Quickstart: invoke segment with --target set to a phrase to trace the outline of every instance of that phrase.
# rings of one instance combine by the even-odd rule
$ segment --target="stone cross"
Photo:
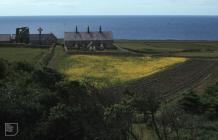
[[[39,43],[41,46],[41,34],[43,30],[40,26],[37,30],[39,33]]]

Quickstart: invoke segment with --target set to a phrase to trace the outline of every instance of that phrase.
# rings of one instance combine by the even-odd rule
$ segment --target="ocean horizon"
[[[218,40],[218,16],[145,16],[139,15],[137,16],[0,16],[0,34],[14,34],[16,28],[22,26],[26,26],[30,28],[30,33],[37,33],[37,28],[41,26],[44,30],[43,33],[53,33],[59,38],[64,38],[64,32],[74,32],[77,25],[79,31],[83,32],[86,31],[88,26],[90,27],[90,31],[98,31],[101,25],[103,31],[112,31],[113,33],[114,39],[144,40]]]

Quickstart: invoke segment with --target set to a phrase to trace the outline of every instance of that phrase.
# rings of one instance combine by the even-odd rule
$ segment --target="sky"
[[[25,16],[46,15],[218,15],[218,0],[0,0],[0,16]]]

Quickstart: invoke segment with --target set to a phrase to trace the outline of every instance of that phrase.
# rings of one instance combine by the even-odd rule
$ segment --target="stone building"
[[[12,39],[11,41],[11,34],[0,34],[0,43],[11,43]]]
[[[91,32],[88,26],[87,32],[79,32],[76,26],[76,31],[74,32],[65,32],[64,36],[64,40],[65,46],[66,47],[69,49],[84,50],[98,50],[111,49],[115,49],[114,45],[113,44],[113,37],[112,32],[108,32],[102,31],[101,27],[100,26],[99,31],[95,32]]]
[[[33,44],[36,45],[51,45],[55,43],[57,43],[57,38],[53,33],[47,34],[41,34],[42,30],[41,28],[38,29],[41,29],[39,34],[30,34],[29,32],[29,28],[27,27],[20,27],[22,28],[17,28],[16,30],[16,34],[13,34],[12,36],[12,40],[13,40],[17,43]]]

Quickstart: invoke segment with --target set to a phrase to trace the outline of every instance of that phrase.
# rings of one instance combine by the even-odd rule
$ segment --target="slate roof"
[[[41,40],[46,40],[53,39],[57,39],[55,35],[51,33],[52,34],[41,34]],[[38,41],[39,39],[39,34],[30,34],[30,41]],[[16,34],[13,34],[11,38],[14,40],[16,39]]]
[[[11,40],[11,34],[0,34],[0,42],[10,42]]]
[[[104,41],[109,40],[113,40],[113,37],[112,32],[89,32],[91,33],[85,32],[65,32],[64,39],[66,41],[87,41],[85,40],[92,41],[100,40]]]
[[[42,42],[44,40],[52,40],[57,39],[55,35],[53,34],[41,34],[41,38]],[[30,41],[38,41],[39,39],[39,34],[30,34]]]

